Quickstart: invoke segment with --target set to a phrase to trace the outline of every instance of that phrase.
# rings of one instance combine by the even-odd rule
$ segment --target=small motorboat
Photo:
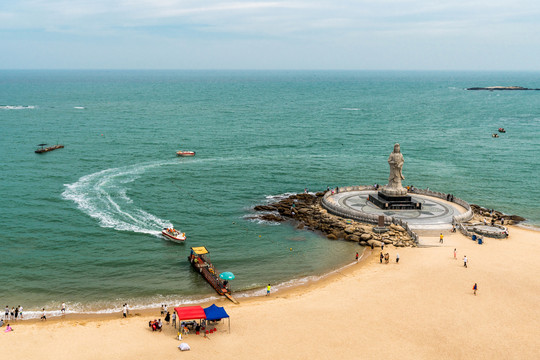
[[[191,156],[195,156],[195,152],[194,151],[180,150],[181,151],[177,151],[176,154],[178,156],[186,157]]]
[[[498,132],[503,133],[507,132],[506,131],[504,128],[500,128],[499,127]]]
[[[492,135],[493,138],[497,138],[500,136],[498,134],[494,133]]]
[[[162,232],[161,232],[163,236],[172,241],[177,242],[183,243],[186,239],[185,233],[180,233],[180,232],[173,228],[163,228]]]

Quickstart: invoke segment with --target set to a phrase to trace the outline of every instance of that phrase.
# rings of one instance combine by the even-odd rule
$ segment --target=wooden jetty
[[[194,269],[200,273],[211,286],[215,289],[218,294],[226,297],[234,303],[238,304],[237,300],[232,297],[229,285],[227,281],[223,280],[219,277],[215,268],[210,261],[208,256],[209,252],[204,246],[199,247],[191,247],[191,252],[188,259]]]
[[[43,147],[47,145],[48,144],[38,144],[39,147],[36,151],[35,149],[35,153],[43,153],[51,151],[62,148],[64,148],[64,145],[60,144],[48,147]]]

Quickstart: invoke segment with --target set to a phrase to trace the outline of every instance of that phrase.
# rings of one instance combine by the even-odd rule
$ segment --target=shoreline
[[[278,292],[290,292],[297,288],[302,288],[324,280],[354,265],[357,261],[353,261],[326,272],[319,275],[308,275],[300,277],[295,277],[272,286],[272,289],[277,289]],[[87,321],[92,318],[101,319],[105,319],[109,318],[114,319],[122,316],[122,308],[120,307],[115,311],[112,309],[99,309],[95,311],[83,312],[67,312],[66,315],[55,315],[61,311],[57,310],[46,311],[47,315],[47,321],[74,320],[83,320]],[[231,302],[216,294],[211,294],[198,298],[182,299],[178,306],[187,306],[196,305],[207,306],[213,303],[224,301],[224,305]],[[239,291],[240,296],[233,296],[241,303],[253,299],[264,297],[265,291],[265,287]],[[132,314],[146,314],[160,309],[160,305],[152,306],[136,306],[128,311]],[[31,312],[35,313],[35,317],[20,319],[16,321],[10,320],[13,324],[17,324],[31,322],[40,322],[41,310],[25,310],[25,314]],[[528,224],[527,221],[508,226],[510,229],[514,227],[522,230],[539,233],[540,235],[540,227]],[[369,246],[362,246],[359,263],[365,262],[365,253],[371,250]],[[3,318],[3,311],[0,317]],[[348,241],[346,240],[337,240],[340,241]]]
[[[108,311],[108,309],[101,309],[94,312],[71,312],[67,311],[65,315],[50,315],[50,313],[60,313],[60,310],[56,310],[46,311],[47,321],[40,321],[41,311],[24,311],[24,315],[30,312],[36,313],[35,317],[7,321],[12,325],[27,323],[41,323],[71,321],[89,321],[95,318],[97,321],[102,320],[122,318],[122,307],[115,311]],[[291,279],[271,286],[274,293],[279,294],[292,292],[299,288],[309,287],[317,283],[340,273],[346,269],[365,262],[372,250],[368,247],[361,247],[358,261],[354,260],[330,271],[317,275],[309,275]],[[167,304],[169,309],[179,306],[195,306],[199,305],[205,307],[215,303],[221,303],[221,306],[229,304],[235,305],[223,296],[213,294],[199,299],[190,300],[176,305],[171,305]],[[241,304],[244,302],[264,297],[266,293],[266,287],[253,289],[237,292],[241,296],[236,296],[233,292],[233,296]],[[159,312],[161,306],[136,307],[130,308],[128,317],[144,316],[150,313]]]
[[[384,247],[391,255],[391,264],[379,264],[377,250],[367,249],[360,263],[347,266],[318,281],[262,296],[252,297],[236,305],[224,300],[215,304],[225,307],[232,320],[230,334],[226,324],[217,325],[218,332],[205,337],[192,334],[183,337],[193,350],[181,355],[190,358],[205,356],[213,358],[225,353],[240,360],[253,358],[270,359],[277,356],[294,359],[321,358],[323,353],[330,351],[344,359],[358,359],[357,345],[362,347],[362,358],[447,359],[512,359],[535,358],[540,354],[540,339],[534,336],[540,312],[535,305],[540,292],[540,280],[536,275],[540,267],[535,256],[540,249],[539,232],[512,227],[509,239],[490,239],[481,246],[458,233],[449,234],[441,246],[437,236],[427,236],[423,239],[433,246],[417,248]],[[151,356],[170,358],[178,355],[177,329],[165,324],[162,332],[154,333],[148,328],[148,321],[158,318],[159,309],[149,309],[123,319],[120,314],[101,317],[95,316],[15,323],[13,333],[0,333],[14,358],[45,359],[96,359],[107,356],[119,359],[145,358]],[[469,268],[464,268],[461,258],[464,254],[470,258]],[[479,285],[478,296],[473,295],[471,288],[476,281]],[[402,258],[398,264],[393,260],[398,250]],[[453,248],[458,248],[458,259],[453,259]]]

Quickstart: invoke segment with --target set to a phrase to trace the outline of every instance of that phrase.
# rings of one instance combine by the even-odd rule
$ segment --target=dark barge
[[[198,271],[220,296],[221,295],[225,296],[236,304],[237,302],[231,295],[230,287],[227,280],[223,280],[219,277],[215,268],[210,261],[208,256],[209,252],[204,245],[200,247],[191,247],[191,251],[188,260],[196,271]]]
[[[43,153],[51,151],[62,148],[64,148],[64,145],[60,144],[48,147],[43,147],[47,145],[48,144],[38,144],[39,147],[36,151],[35,149],[35,153]]]

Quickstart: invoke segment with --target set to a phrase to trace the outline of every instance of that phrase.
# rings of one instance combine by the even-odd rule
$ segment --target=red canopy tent
[[[178,316],[178,321],[185,320],[206,319],[206,315],[203,308],[200,306],[188,306],[186,307],[175,307],[174,309]]]

